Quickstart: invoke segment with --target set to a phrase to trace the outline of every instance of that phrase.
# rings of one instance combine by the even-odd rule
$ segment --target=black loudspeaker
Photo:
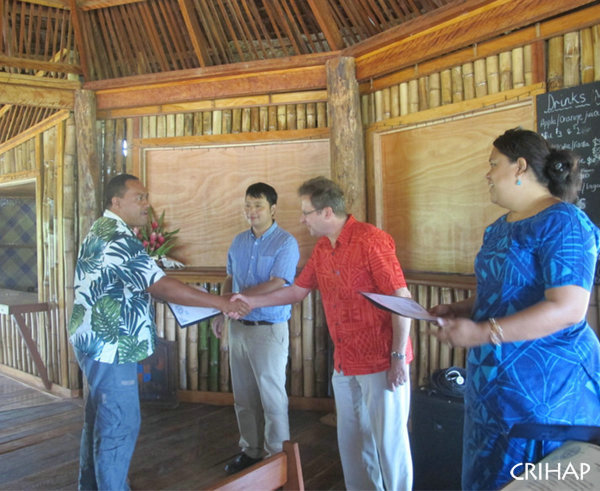
[[[412,392],[411,409],[411,432],[410,436],[414,471],[414,490],[461,490],[461,485],[463,416],[464,404],[461,398],[444,396],[433,390],[424,387]]]

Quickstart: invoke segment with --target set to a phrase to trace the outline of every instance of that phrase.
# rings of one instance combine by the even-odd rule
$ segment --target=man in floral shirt
[[[185,305],[215,307],[235,317],[249,312],[244,302],[230,302],[225,298],[205,293],[166,276],[147,253],[130,228],[144,226],[147,220],[149,204],[147,191],[135,175],[121,174],[112,179],[107,186],[104,214],[92,226],[81,247],[75,272],[75,301],[69,327],[69,336],[80,366],[88,381],[89,391],[86,403],[80,453],[79,489],[128,490],[127,474],[141,423],[137,379],[137,362],[153,354],[155,343],[154,313],[151,296]]]

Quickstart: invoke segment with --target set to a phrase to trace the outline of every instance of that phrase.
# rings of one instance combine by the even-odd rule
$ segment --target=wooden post
[[[95,219],[99,216],[101,209],[100,186],[100,168],[96,144],[96,108],[94,92],[89,90],[75,90],[74,110],[76,129],[78,164],[78,188],[79,234],[80,242],[86,235]]]
[[[343,188],[346,198],[347,210],[359,220],[364,220],[366,216],[365,159],[364,150],[364,140],[361,121],[360,100],[358,85],[355,74],[355,60],[350,57],[341,57],[326,61],[328,93],[328,114],[330,134],[331,177]]]

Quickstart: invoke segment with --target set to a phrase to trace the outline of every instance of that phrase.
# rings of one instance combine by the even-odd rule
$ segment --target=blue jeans
[[[138,435],[141,422],[136,363],[118,364],[101,363],[91,359],[76,349],[77,360],[89,384],[89,393],[85,406],[85,412],[80,451],[79,490],[108,490],[112,491],[129,490],[127,475]]]

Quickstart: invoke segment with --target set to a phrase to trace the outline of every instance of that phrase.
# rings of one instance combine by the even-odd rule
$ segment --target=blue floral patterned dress
[[[512,479],[510,469],[518,463],[533,462],[560,446],[561,442],[544,441],[536,445],[534,441],[507,436],[514,423],[536,422],[545,424],[600,425],[600,345],[596,335],[585,320],[548,336],[529,341],[507,343],[497,346],[486,344],[469,350],[467,361],[467,386],[465,396],[465,415],[462,482],[463,489],[497,489]],[[529,218],[509,223],[504,215],[486,229],[482,247],[475,261],[477,281],[477,298],[472,319],[479,321],[492,317],[500,318],[525,309],[543,300],[545,290],[568,285],[577,285],[591,291],[600,242],[600,231],[581,210],[570,204],[558,203]]]

